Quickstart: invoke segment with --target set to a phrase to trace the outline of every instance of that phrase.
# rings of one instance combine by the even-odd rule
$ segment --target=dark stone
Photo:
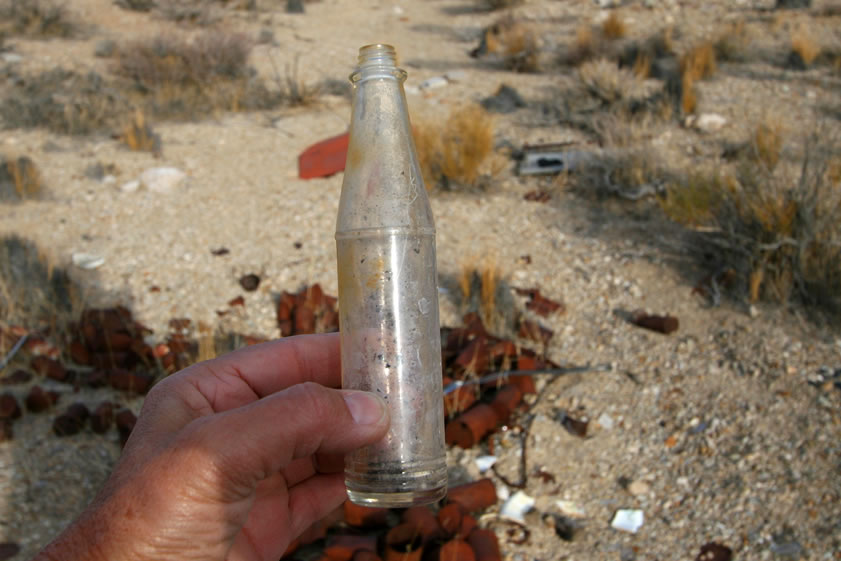
[[[255,274],[247,274],[242,276],[239,280],[239,282],[243,289],[250,292],[255,291],[258,287],[260,283],[260,277]]]
[[[18,419],[21,415],[21,410],[17,400],[11,393],[6,393],[0,396],[0,418],[7,419]]]
[[[105,401],[98,405],[92,414],[90,420],[92,430],[98,434],[103,434],[110,428],[114,420],[113,403]]]
[[[518,109],[526,106],[525,102],[514,88],[503,83],[499,88],[495,94],[481,101],[481,105],[488,111],[498,113],[511,113]]]
[[[286,8],[286,12],[289,13],[303,14],[305,10],[304,11],[304,7],[303,0],[287,0]]]
[[[0,380],[0,384],[5,385],[14,385],[26,383],[32,380],[32,376],[29,372],[19,369],[9,375],[1,379]]]

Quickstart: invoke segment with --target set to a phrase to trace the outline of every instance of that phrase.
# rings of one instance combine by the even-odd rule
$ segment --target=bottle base
[[[359,491],[348,488],[347,493],[350,500],[357,505],[381,508],[405,508],[437,502],[445,497],[447,490],[447,486],[443,485],[437,488],[412,491],[392,492],[381,492]]]

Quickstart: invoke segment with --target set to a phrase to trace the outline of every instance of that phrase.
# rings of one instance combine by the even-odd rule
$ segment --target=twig
[[[6,366],[27,340],[29,334],[24,334],[16,343],[12,348],[8,354],[0,362],[0,370],[6,367]]]
[[[487,375],[476,379],[455,381],[444,387],[444,394],[448,394],[465,385],[480,384],[500,379],[504,379],[513,376],[533,376],[542,374],[546,374],[556,376],[593,371],[605,372],[610,371],[611,367],[608,363],[592,366],[588,365],[553,369],[517,370],[499,372]]]

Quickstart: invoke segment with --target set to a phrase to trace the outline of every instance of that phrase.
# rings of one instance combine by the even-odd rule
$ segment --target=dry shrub
[[[129,123],[124,127],[119,137],[120,141],[134,151],[147,151],[156,154],[160,154],[161,146],[161,139],[159,135],[155,133],[147,122],[144,114],[142,110],[136,109],[133,117]]]
[[[798,66],[802,66],[806,67],[810,66],[821,53],[821,48],[812,38],[807,30],[801,29],[791,36],[791,48],[792,56],[799,57],[799,62]]]
[[[0,201],[9,200],[13,201],[37,198],[42,190],[42,179],[39,169],[29,157],[22,156],[17,158],[5,158],[0,167]]]
[[[498,20],[485,30],[478,54],[493,53],[501,57],[506,68],[519,72],[534,72],[539,70],[539,58],[540,50],[538,37],[533,27],[527,24],[518,21],[509,15]]]
[[[165,118],[189,118],[212,111],[234,111],[267,108],[280,103],[280,93],[270,91],[258,80],[254,78],[247,62],[253,44],[245,35],[211,31],[207,31],[190,39],[172,35],[130,42],[119,47],[114,72],[132,81],[135,93],[152,114]]]
[[[634,147],[610,150],[585,161],[576,171],[575,187],[582,195],[599,199],[618,198],[635,201],[662,193],[665,185],[665,175],[654,151],[647,144],[639,144]]]
[[[680,97],[681,109],[684,115],[688,115],[693,113],[697,107],[697,91],[695,87],[694,81],[689,74],[683,74],[680,81],[681,86],[680,91]]]
[[[0,103],[0,116],[3,128],[45,128],[53,132],[64,134],[87,134],[104,130],[113,126],[116,117],[127,110],[125,100],[118,90],[111,86],[99,75],[93,72],[82,75],[58,68],[17,81]]]
[[[711,77],[716,73],[716,55],[714,47],[711,43],[704,43],[689,50],[680,60],[680,71],[683,76],[689,76],[692,82]]]
[[[70,19],[66,10],[63,5],[49,0],[0,0],[0,33],[37,37],[67,37],[73,35],[77,28],[76,24]]]
[[[316,102],[323,89],[323,84],[311,83],[302,78],[299,71],[299,60],[296,55],[292,63],[286,64],[283,75],[280,74],[273,59],[272,62],[275,75],[274,79],[280,99],[288,106],[306,106],[311,105]]]
[[[620,15],[614,11],[609,14],[602,24],[601,28],[602,34],[605,38],[613,40],[624,37],[627,31],[626,26]]]
[[[632,69],[634,75],[641,79],[647,79],[651,74],[651,57],[647,54],[640,51],[635,60]]]
[[[0,321],[10,325],[20,325],[33,329],[63,326],[76,315],[81,307],[81,299],[79,291],[62,269],[56,267],[33,243],[15,235],[0,237],[0,263],[4,263],[0,270]]]
[[[509,8],[522,4],[524,0],[483,0],[485,4],[486,4],[493,10]]]
[[[823,130],[813,134],[806,140],[796,173],[781,168],[773,169],[751,158],[743,159],[725,180],[709,179],[711,185],[720,184],[721,189],[713,204],[713,211],[705,214],[710,218],[701,236],[707,250],[712,248],[723,264],[741,273],[748,297],[786,301],[794,297],[807,304],[816,305],[835,314],[841,313],[841,192],[831,177],[833,160],[841,154],[841,145],[838,134]]]
[[[724,32],[717,38],[713,44],[716,59],[722,61],[741,61],[745,59],[745,55],[749,42],[749,38],[746,29],[744,20],[740,19],[736,21],[729,23],[725,28]]]
[[[494,119],[486,111],[476,104],[470,104],[466,106],[453,108],[442,128],[433,124],[438,121],[416,122],[413,131],[420,166],[427,187],[452,188],[456,186],[483,186],[480,177],[485,170],[493,152],[494,132]]]
[[[779,161],[783,145],[782,130],[781,126],[767,119],[757,127],[753,135],[751,149],[751,154],[754,160],[764,165],[767,169],[772,170],[776,167]]]
[[[716,210],[725,191],[727,178],[717,173],[712,174],[697,172],[692,172],[683,181],[674,183],[668,186],[665,192],[659,199],[660,206],[664,212],[671,220],[690,227],[698,227],[707,225],[713,220]]]
[[[481,260],[469,259],[462,265],[457,279],[460,299],[459,307],[462,315],[469,313],[477,313],[488,330],[497,335],[513,334],[516,330],[518,315],[517,306],[510,285],[503,277],[494,259],[489,256]]]
[[[633,72],[625,68],[620,68],[617,63],[606,59],[600,59],[595,61],[587,62],[580,66],[577,74],[580,82],[586,92],[600,101],[606,106],[610,106],[632,98],[638,92],[640,84],[637,75]]]
[[[157,11],[163,18],[184,24],[189,24],[199,26],[209,26],[219,21],[222,16],[217,9],[213,2],[206,0],[158,0],[156,4],[157,6]]]

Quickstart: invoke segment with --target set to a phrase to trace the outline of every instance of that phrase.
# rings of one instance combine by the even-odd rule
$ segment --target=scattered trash
[[[240,277],[239,282],[243,289],[249,292],[255,291],[259,286],[261,280],[259,276],[253,273],[251,274],[247,274]]]
[[[516,90],[512,87],[506,84],[502,84],[498,89],[495,94],[482,100],[481,104],[483,108],[490,112],[501,113],[505,114],[513,112],[527,105]]]
[[[592,154],[588,152],[565,149],[573,143],[559,143],[534,146],[525,146],[519,157],[518,175],[554,174],[574,170],[592,158]]]
[[[731,561],[732,557],[732,550],[726,546],[715,542],[711,542],[701,546],[698,556],[697,554],[695,561]]]
[[[64,413],[55,418],[52,425],[53,431],[57,436],[68,436],[76,434],[81,430],[90,415],[89,411],[85,405],[81,403],[74,403],[67,408]]]
[[[525,524],[524,514],[532,510],[535,503],[535,499],[529,496],[524,491],[517,491],[503,504],[500,510],[500,515],[505,518],[524,524]]]
[[[214,256],[222,256],[227,255],[231,252],[228,248],[224,247],[219,247],[221,248],[213,249],[211,250],[211,254]]]
[[[153,192],[163,194],[170,194],[183,183],[186,177],[185,172],[173,167],[160,167],[156,168],[151,168],[143,172],[139,178],[141,185]]]
[[[228,302],[228,306],[232,307],[237,306],[244,306],[245,302],[244,297],[240,295],[234,298]]]
[[[524,319],[520,321],[520,323],[517,336],[543,344],[547,344],[554,334],[552,330],[530,320]]]
[[[497,537],[494,531],[486,529],[480,529],[476,528],[470,533],[467,541],[473,549],[475,554],[476,561],[501,561],[502,557]]]
[[[0,395],[0,419],[18,419],[21,415],[21,409],[16,398],[10,393],[7,393]]]
[[[528,201],[535,202],[545,203],[551,200],[551,194],[545,191],[539,190],[534,190],[526,193],[523,198]]]
[[[113,403],[106,401],[99,404],[93,412],[90,419],[91,429],[98,434],[103,434],[109,430],[114,420]]]
[[[461,82],[467,80],[467,72],[463,70],[453,70],[445,73],[444,76],[449,82]]]
[[[463,508],[465,512],[477,512],[497,503],[497,492],[492,479],[484,478],[473,482],[449,488],[447,496],[447,502],[459,504]]]
[[[85,270],[92,270],[101,267],[105,262],[105,258],[99,255],[79,252],[80,253],[72,253],[71,260],[74,265]]]
[[[606,430],[612,430],[614,427],[614,421],[611,416],[604,412],[595,420],[599,425]]]
[[[20,551],[20,547],[17,543],[13,542],[4,542],[0,544],[0,561],[10,559],[17,555]]]
[[[28,411],[35,413],[43,411],[53,406],[58,401],[59,395],[57,392],[44,390],[39,386],[35,385],[30,390],[25,400],[26,407]]]
[[[642,311],[634,311],[631,315],[630,321],[637,326],[664,334],[669,334],[675,331],[679,328],[679,321],[677,317],[666,315],[662,316],[658,315],[650,315]]]
[[[480,456],[475,459],[475,463],[480,473],[483,473],[491,468],[497,460],[497,457],[492,455],[483,455],[485,456]]]
[[[530,298],[526,304],[527,309],[543,317],[546,317],[553,313],[557,312],[564,313],[566,310],[564,304],[544,297],[536,287],[531,289],[516,289],[517,293]]]
[[[298,161],[299,178],[306,179],[321,177],[328,177],[345,169],[346,160],[349,143],[349,132],[323,140],[310,146],[300,154]]]
[[[726,125],[728,121],[726,118],[721,115],[714,113],[706,113],[698,115],[690,115],[685,119],[684,124],[687,128],[694,128],[702,132],[709,133],[718,131]]]
[[[611,522],[611,526],[616,529],[632,533],[636,533],[642,526],[644,522],[644,515],[642,510],[632,509],[622,509],[617,510]]]
[[[576,502],[569,500],[557,500],[555,504],[564,515],[575,518],[586,518],[586,513],[582,507]]]
[[[418,86],[420,90],[436,89],[448,85],[448,81],[445,77],[441,76],[436,76],[427,79],[421,82]]]

